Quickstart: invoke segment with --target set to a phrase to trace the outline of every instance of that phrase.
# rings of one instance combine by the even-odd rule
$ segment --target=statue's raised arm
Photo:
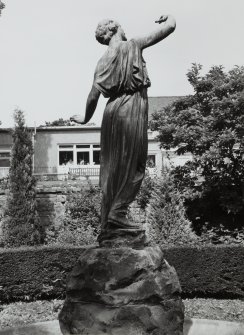
[[[163,15],[159,18],[160,19],[154,22],[161,24],[162,23],[164,24],[159,28],[145,36],[137,37],[135,39],[141,48],[142,49],[149,47],[161,41],[169,35],[175,30],[176,26],[176,22],[173,16],[169,15]]]

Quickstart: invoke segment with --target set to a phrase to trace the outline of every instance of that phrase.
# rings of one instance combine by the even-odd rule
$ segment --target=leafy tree
[[[230,72],[225,72],[222,66],[213,66],[205,76],[201,74],[202,65],[194,64],[187,74],[188,79],[194,90],[194,94],[180,99],[160,112],[154,113],[151,128],[160,132],[158,138],[163,149],[177,148],[176,152],[181,155],[189,151],[193,156],[193,162],[188,162],[185,166],[175,168],[173,172],[176,184],[184,191],[187,199],[188,214],[199,231],[206,222],[216,226],[223,224],[233,228],[244,224],[244,138],[244,67],[235,66]]]
[[[4,229],[5,243],[7,247],[17,247],[23,245],[32,245],[40,243],[41,231],[36,210],[36,196],[35,187],[36,183],[34,178],[32,175],[32,164],[33,154],[32,135],[26,126],[23,112],[17,109],[14,114],[15,126],[12,136],[13,136],[13,145],[11,155],[11,159],[9,177],[9,195],[7,201],[7,207],[5,213]]]
[[[47,232],[46,238],[45,240],[46,244],[63,244],[84,245],[95,244],[97,240],[97,237],[100,231],[100,220],[101,194],[100,189],[89,183],[87,187],[82,188],[80,192],[71,194],[70,195],[65,205],[65,214],[61,221],[60,227],[51,226]]]
[[[66,214],[68,214],[72,220],[78,220],[81,225],[87,226],[91,226],[98,235],[100,229],[100,225],[101,217],[100,219],[101,201],[101,194],[100,189],[96,187],[89,183],[89,187],[81,189],[81,192],[70,197],[70,198],[66,205]]]

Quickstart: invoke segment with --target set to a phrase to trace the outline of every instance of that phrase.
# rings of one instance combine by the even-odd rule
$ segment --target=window
[[[90,148],[90,145],[76,145],[76,148],[79,148],[77,149],[82,148]]]
[[[150,168],[154,168],[156,165],[156,159],[155,155],[148,155],[147,158],[147,166]]]
[[[90,161],[89,152],[77,152],[77,164],[80,165],[88,165]]]
[[[0,167],[10,167],[10,151],[0,151]]]
[[[76,144],[72,145],[64,144],[60,144],[58,148],[59,162],[59,166],[68,165],[100,165],[100,145],[94,144]]]
[[[100,151],[96,150],[94,150],[93,153],[93,161],[94,165],[100,165]]]
[[[73,151],[60,151],[59,154],[59,165],[64,165],[73,164],[74,160],[74,158]]]
[[[72,149],[73,151],[73,145],[60,145],[59,148],[62,149]]]

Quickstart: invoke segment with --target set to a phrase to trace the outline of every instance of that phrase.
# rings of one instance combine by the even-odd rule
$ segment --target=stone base
[[[128,248],[90,248],[84,249],[78,262],[72,271],[67,284],[67,297],[63,308],[59,316],[61,330],[64,335],[77,334],[96,335],[100,334],[121,335],[183,335],[184,308],[180,296],[180,287],[176,271],[163,258],[163,253],[159,247],[148,247],[141,250]]]

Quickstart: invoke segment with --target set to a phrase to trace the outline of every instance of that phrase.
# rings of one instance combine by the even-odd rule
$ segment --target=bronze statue
[[[139,227],[132,226],[127,218],[128,207],[135,198],[138,192],[145,174],[147,155],[148,102],[147,89],[150,85],[145,63],[142,54],[142,50],[161,41],[175,30],[175,19],[168,14],[160,17],[157,23],[165,23],[158,29],[143,37],[134,38],[128,41],[122,28],[115,20],[105,20],[99,23],[96,32],[96,38],[100,43],[108,45],[108,49],[98,62],[95,72],[93,85],[87,100],[85,116],[74,115],[71,120],[81,124],[86,124],[94,114],[100,94],[109,99],[104,112],[101,130],[100,183],[102,191],[102,230],[99,238],[100,244],[104,240],[113,239],[117,235],[135,233],[139,231]]]
[[[59,317],[61,331],[63,335],[80,334],[92,335],[97,334],[129,334],[152,334],[183,335],[184,309],[180,295],[181,289],[175,269],[169,265],[160,246],[150,247],[145,246],[145,234],[144,230],[130,224],[127,219],[127,210],[129,205],[134,199],[139,189],[144,176],[147,157],[147,117],[148,108],[147,89],[150,85],[144,61],[142,57],[142,50],[160,41],[175,30],[175,20],[170,16],[162,16],[158,22],[166,22],[161,28],[145,37],[133,39],[127,42],[124,32],[117,22],[110,20],[103,21],[97,26],[96,37],[99,42],[109,45],[107,51],[99,61],[96,68],[93,86],[88,97],[85,117],[74,116],[70,119],[83,124],[88,122],[94,113],[100,93],[109,98],[104,114],[101,131],[101,169],[100,182],[103,194],[102,209],[102,229],[99,239],[99,246],[81,247],[80,256],[67,281],[66,299]]]

